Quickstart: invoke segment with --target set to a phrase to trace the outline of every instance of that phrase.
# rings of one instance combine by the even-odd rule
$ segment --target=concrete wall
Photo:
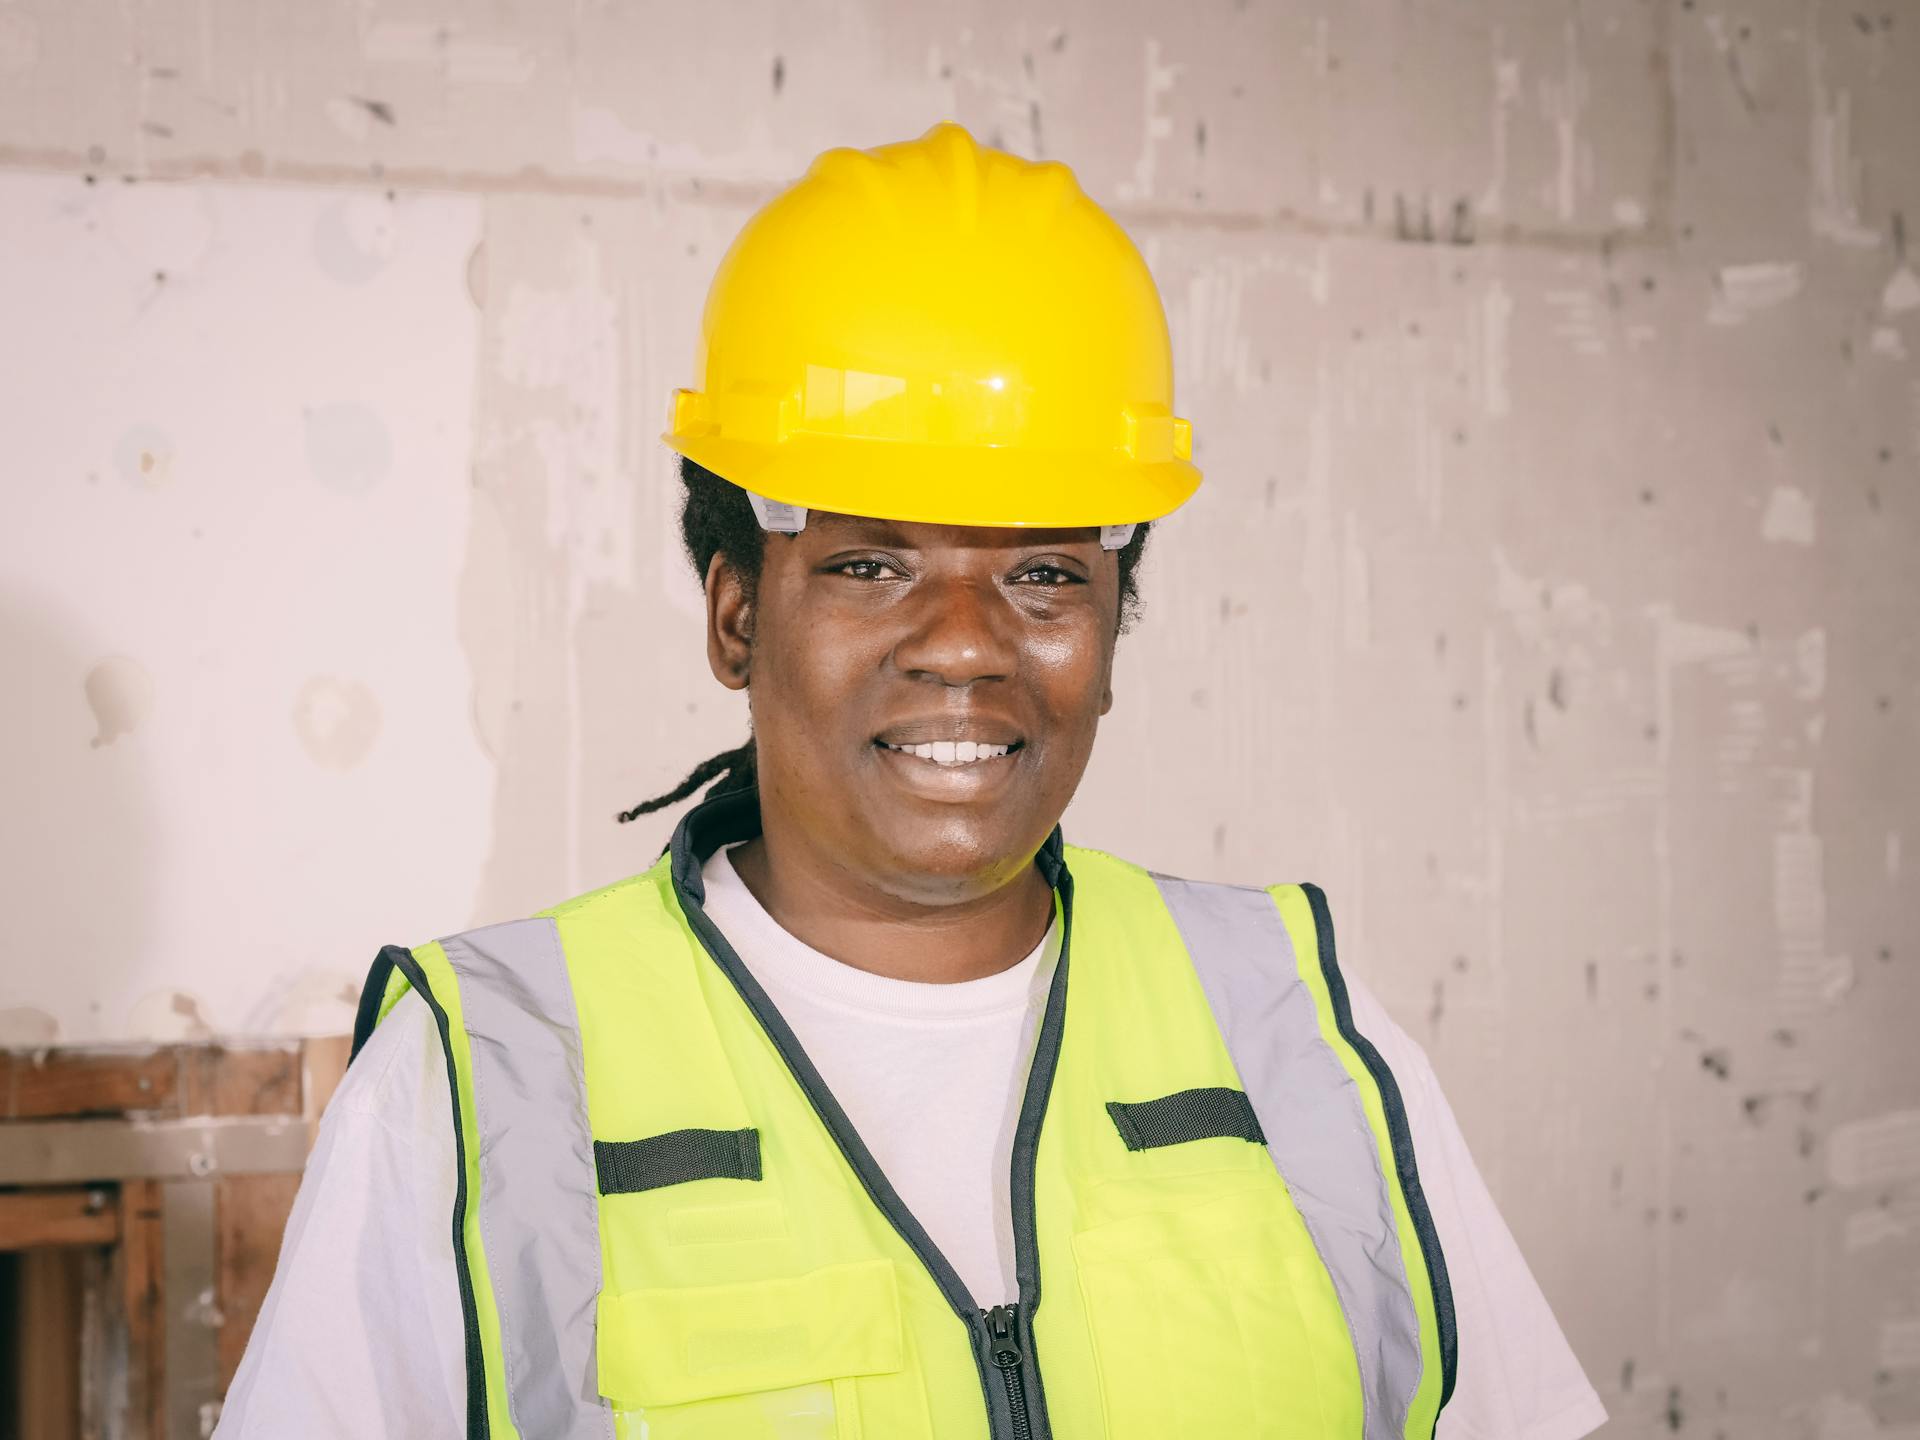
[[[339,1028],[372,949],[518,913],[646,865],[668,823],[617,827],[610,815],[743,733],[742,707],[707,678],[659,425],[668,388],[686,380],[705,281],[741,219],[827,145],[904,139],[947,117],[1021,153],[1067,160],[1140,241],[1165,292],[1207,487],[1155,540],[1114,714],[1068,832],[1159,867],[1230,879],[1314,878],[1330,890],[1345,953],[1431,1052],[1492,1185],[1624,1436],[1920,1437],[1920,906],[1905,849],[1920,831],[1920,287],[1901,217],[1920,217],[1920,5],[1513,0],[881,5],[197,4],[0,4],[0,889],[8,916],[0,1040],[12,1044]]]

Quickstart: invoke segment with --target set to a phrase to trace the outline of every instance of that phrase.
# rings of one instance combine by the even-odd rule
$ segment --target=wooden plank
[[[259,1046],[231,1047],[214,1044],[176,1045],[140,1050],[90,1049],[30,1051],[0,1050],[0,1119],[42,1119],[153,1113],[183,1115],[300,1115],[303,1109],[301,1042],[291,1040]]]
[[[0,1119],[48,1119],[176,1110],[178,1102],[178,1065],[172,1050],[163,1048],[137,1051],[82,1050],[29,1052],[0,1050]]]
[[[79,1440],[81,1409],[81,1338],[83,1327],[83,1252],[64,1247],[26,1250],[19,1257],[18,1407],[20,1434],[38,1440]]]
[[[298,1115],[302,1114],[301,1058],[299,1041],[290,1041],[259,1048],[229,1048],[217,1045],[180,1046],[182,1114],[234,1116],[273,1115]]]
[[[24,1250],[38,1247],[113,1244],[119,1237],[119,1208],[110,1189],[98,1186],[0,1191],[0,1250]]]
[[[219,1338],[220,1386],[222,1394],[232,1381],[275,1270],[284,1231],[300,1181],[298,1174],[225,1176],[215,1186],[216,1223],[215,1258],[216,1292],[222,1323]]]
[[[77,1250],[83,1268],[83,1308],[80,1347],[81,1390],[80,1399],[80,1440],[123,1440],[118,1424],[118,1408],[125,1375],[124,1357],[116,1346],[120,1318],[115,1275],[116,1253],[112,1248],[90,1247]],[[117,1197],[112,1197],[117,1218],[119,1208]]]
[[[122,1242],[116,1253],[119,1263],[119,1297],[126,1335],[127,1409],[119,1432],[128,1440],[163,1440],[166,1435],[164,1264],[162,1189],[159,1181],[135,1180],[121,1186]]]

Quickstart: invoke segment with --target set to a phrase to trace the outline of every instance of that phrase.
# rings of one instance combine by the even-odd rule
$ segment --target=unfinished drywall
[[[1920,907],[1905,850],[1920,825],[1920,295],[1902,218],[1920,216],[1920,8],[1796,3],[1128,3],[546,7],[97,5],[35,0],[0,10],[5,577],[4,854],[12,928],[0,1038],[16,1042],[344,1025],[347,990],[373,947],[518,914],[647,864],[667,824],[616,827],[610,816],[743,733],[741,706],[707,678],[658,427],[668,389],[685,382],[710,269],[744,216],[828,145],[904,139],[947,117],[1021,153],[1066,160],[1141,242],[1165,294],[1206,488],[1154,538],[1117,701],[1068,833],[1164,869],[1237,880],[1315,879],[1329,890],[1344,952],[1430,1051],[1493,1187],[1610,1410],[1612,1436],[1920,1437]]]
[[[7,468],[0,535],[0,635],[8,699],[0,708],[0,850],[13,914],[0,1044],[341,1030],[364,973],[369,930],[408,934],[422,896],[443,913],[468,913],[488,844],[494,777],[471,721],[470,664],[456,641],[460,576],[469,558],[474,387],[481,327],[465,278],[482,230],[477,197],[232,184],[157,184],[0,172],[0,348]]]

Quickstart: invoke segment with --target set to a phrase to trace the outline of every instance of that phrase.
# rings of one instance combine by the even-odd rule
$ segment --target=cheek
[[[1101,714],[1110,679],[1111,648],[1096,618],[1087,623],[1061,629],[1036,638],[1027,648],[1027,657],[1048,711],[1063,739],[1072,736],[1082,745],[1089,744]]]
[[[788,717],[797,723],[797,733],[820,734],[855,723],[860,713],[856,699],[876,667],[870,628],[850,623],[827,606],[809,605],[803,591],[780,595],[777,609],[765,609],[755,643],[749,698],[757,717]]]

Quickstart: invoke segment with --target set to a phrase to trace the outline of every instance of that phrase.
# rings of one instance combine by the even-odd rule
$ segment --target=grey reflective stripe
[[[1323,1036],[1314,997],[1299,975],[1290,934],[1271,896],[1262,890],[1186,881],[1155,874],[1154,878],[1182,936],[1236,1069],[1269,1142],[1267,1147],[1334,1282],[1358,1356],[1364,1404],[1363,1440],[1401,1440],[1422,1373],[1419,1322],[1404,1266],[1397,1221],[1375,1137],[1355,1083]]]
[[[440,942],[459,980],[460,1004],[470,1045],[480,1171],[479,1220],[499,1323],[509,1412],[523,1440],[582,1440],[613,1435],[611,1414],[598,1392],[595,1352],[596,1302],[601,1286],[597,1183],[574,996],[554,921],[537,918],[477,929]]]

